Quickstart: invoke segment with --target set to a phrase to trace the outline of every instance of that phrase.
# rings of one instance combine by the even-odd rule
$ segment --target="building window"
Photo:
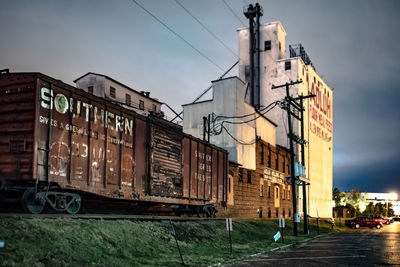
[[[268,148],[268,167],[271,168],[271,150],[272,149]]]
[[[139,108],[140,110],[144,110],[144,101],[143,100],[139,100]]]
[[[126,94],[126,100],[125,98],[126,102],[126,105],[131,106],[131,95],[130,94]]]
[[[262,183],[260,186],[260,197],[264,197],[264,186]]]
[[[283,208],[282,215],[284,219],[285,217],[285,208]]]
[[[283,165],[282,163],[283,171],[281,172],[285,173],[286,169],[285,166],[286,168],[286,158],[284,155],[283,160]]]
[[[291,217],[291,209],[289,207],[288,213],[288,217]]]
[[[247,171],[247,183],[251,184],[251,171]]]
[[[250,67],[249,65],[245,65],[245,81],[249,82],[250,80]]]
[[[271,198],[271,188],[272,187],[268,186],[268,198]]]
[[[276,170],[279,171],[279,156],[278,151],[276,154],[275,167]]]
[[[287,194],[288,192],[287,196],[287,199],[290,200],[290,191],[288,189]]]
[[[116,96],[116,89],[114,87],[110,86],[110,97],[115,98]]]
[[[282,198],[284,201],[285,197],[285,189],[283,189]]]
[[[243,182],[243,169],[239,169],[239,180],[237,181],[242,182]]]
[[[263,166],[264,162],[264,146],[262,143],[261,145],[260,160],[260,164],[262,164]]]
[[[271,218],[271,208],[268,208],[268,218]]]
[[[279,215],[279,212],[277,207],[276,209],[276,217],[280,216]]]
[[[152,110],[154,114],[155,113],[157,112],[157,107],[154,103],[152,106]]]
[[[265,51],[270,50],[271,50],[271,41],[269,40],[267,41],[265,41]]]
[[[88,89],[88,93],[93,94],[93,86],[89,86]]]
[[[278,199],[279,199],[279,189],[277,186],[275,189],[275,198]]]
[[[230,194],[231,191],[231,179],[229,176],[228,181],[228,190]]]
[[[291,68],[291,61],[286,61],[285,64],[285,70],[290,70]]]
[[[281,50],[281,42],[279,40],[279,50]]]

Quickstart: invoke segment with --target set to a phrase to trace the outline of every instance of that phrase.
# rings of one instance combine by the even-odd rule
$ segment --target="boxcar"
[[[80,211],[82,194],[88,193],[112,199],[122,199],[145,203],[165,204],[174,210],[176,214],[195,210],[200,215],[214,216],[217,206],[225,204],[227,196],[227,171],[228,155],[226,151],[201,140],[183,133],[181,127],[154,116],[142,116],[113,102],[95,96],[40,73],[10,73],[4,70],[0,75],[0,186],[2,190],[23,190],[22,201],[27,211],[34,213],[41,213],[46,205],[58,211],[65,211],[72,214]]]

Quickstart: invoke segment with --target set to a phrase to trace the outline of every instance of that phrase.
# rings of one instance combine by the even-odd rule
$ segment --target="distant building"
[[[105,75],[89,72],[73,81],[76,85],[76,87],[97,96],[117,103],[125,107],[145,116],[150,114],[161,116],[162,114],[161,107],[162,103],[155,98],[150,98],[150,92],[139,91],[139,92]]]
[[[301,95],[316,94],[315,98],[304,100],[305,112],[304,110],[305,139],[308,143],[305,147],[305,159],[306,177],[310,184],[307,191],[308,214],[314,217],[332,217],[332,211],[332,117],[332,107],[333,91],[316,71],[303,47],[299,45],[289,46],[289,57],[286,56],[286,32],[280,22],[271,22],[260,26],[260,62],[259,66],[260,72],[260,84],[255,86],[256,91],[255,95],[260,97],[254,101],[261,110],[276,101],[285,99],[286,93],[285,88],[271,89],[272,85],[281,85],[293,81],[302,80],[302,83],[290,87],[290,96],[297,97]],[[239,42],[239,78],[246,83],[250,83],[250,65],[249,42],[250,35],[248,28],[242,28],[238,30]],[[276,124],[276,144],[285,147],[289,147],[286,111],[277,107],[264,115]],[[299,137],[299,123],[293,118],[293,130]],[[299,190],[299,199],[298,203],[299,211],[302,212],[302,190]],[[296,154],[299,162],[300,144],[296,149]]]
[[[391,203],[395,215],[400,215],[400,201],[398,201],[398,197],[397,193],[360,193],[362,199],[366,200],[365,201],[360,207],[361,211],[365,210],[365,208],[369,203],[373,203],[373,205],[380,203],[384,204]]]

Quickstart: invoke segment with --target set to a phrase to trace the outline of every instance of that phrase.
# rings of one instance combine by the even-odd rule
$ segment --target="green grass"
[[[169,221],[159,222],[149,222],[117,221],[58,219],[30,219],[18,217],[2,217],[0,219],[0,241],[5,241],[5,248],[0,248],[0,266],[138,266],[142,265],[159,266],[173,266],[180,265],[181,261]],[[295,238],[292,234],[293,230],[291,221],[287,220],[284,235],[284,243],[280,240],[276,243],[271,239],[278,230],[278,220],[234,220],[232,233],[233,253],[229,252],[229,239],[224,220],[214,221],[174,222],[178,241],[185,263],[189,265],[205,265],[238,259],[250,255],[267,251],[279,246],[303,241],[310,237],[303,234],[303,224],[299,225],[299,236]],[[332,232],[329,224],[321,221],[320,234]],[[312,237],[317,235],[315,222],[311,221],[310,236]]]

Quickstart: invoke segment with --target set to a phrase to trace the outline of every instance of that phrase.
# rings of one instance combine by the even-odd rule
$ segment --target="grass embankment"
[[[143,222],[121,221],[80,220],[70,219],[29,219],[17,217],[0,217],[0,241],[5,241],[5,247],[0,249],[0,266],[131,266],[140,265],[163,266],[173,266],[180,265],[181,261],[172,231],[170,222]],[[189,265],[206,265],[240,258],[252,254],[269,251],[273,248],[287,244],[300,242],[310,237],[303,234],[303,225],[299,224],[299,236],[294,238],[291,220],[287,220],[284,235],[284,244],[281,239],[276,243],[272,240],[278,229],[278,220],[234,220],[232,233],[233,253],[229,252],[229,239],[224,220],[215,221],[173,222],[175,228],[178,241],[185,263]],[[320,222],[320,233],[327,233],[332,231],[330,224],[326,222]],[[316,223],[312,220],[310,228],[310,236],[317,236]]]

